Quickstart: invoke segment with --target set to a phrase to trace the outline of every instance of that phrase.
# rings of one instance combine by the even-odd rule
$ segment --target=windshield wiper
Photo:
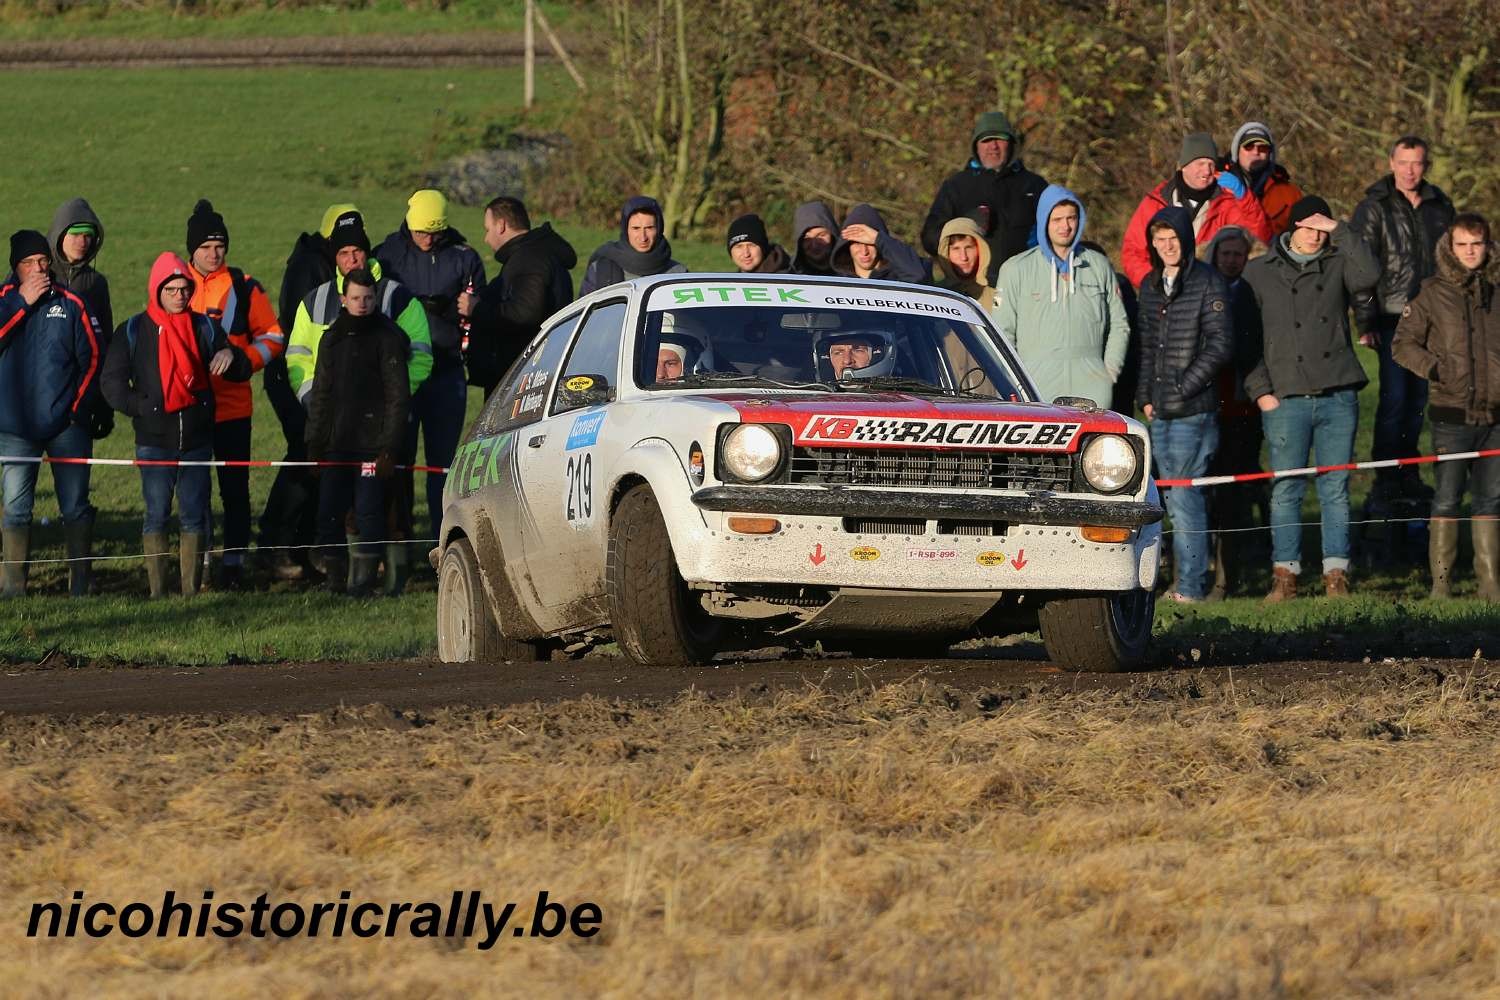
[[[703,372],[664,382],[657,382],[655,388],[698,387],[717,385],[739,385],[828,392],[833,391],[829,385],[817,382],[787,382],[756,375],[720,372]]]
[[[885,375],[887,376],[861,377],[840,379],[834,383],[837,389],[844,391],[879,390],[894,390],[933,395],[973,395],[972,392],[939,386],[919,378]]]

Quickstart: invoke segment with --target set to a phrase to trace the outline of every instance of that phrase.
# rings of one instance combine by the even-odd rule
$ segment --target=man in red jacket
[[[1191,217],[1196,245],[1207,246],[1217,232],[1226,226],[1239,226],[1260,241],[1269,243],[1272,236],[1270,224],[1260,202],[1248,192],[1242,180],[1232,172],[1218,172],[1218,147],[1209,133],[1198,132],[1185,136],[1178,157],[1178,171],[1144,197],[1127,225],[1121,255],[1122,266],[1132,285],[1138,288],[1152,269],[1146,231],[1149,220],[1162,208],[1175,205],[1185,208]]]

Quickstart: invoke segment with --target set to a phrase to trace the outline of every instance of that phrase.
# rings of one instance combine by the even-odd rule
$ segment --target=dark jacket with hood
[[[51,271],[53,283],[71,291],[82,299],[96,325],[96,334],[105,339],[113,328],[113,316],[108,281],[95,267],[93,263],[102,247],[105,233],[102,224],[85,199],[75,198],[62,204],[54,214],[48,234],[48,242],[53,251]],[[86,223],[94,227],[95,235],[87,256],[80,262],[68,263],[61,247],[61,240],[70,226]]]
[[[652,197],[636,196],[628,200],[621,209],[619,239],[602,245],[591,255],[578,292],[580,297],[598,289],[634,278],[661,274],[687,272],[686,266],[672,258],[670,243],[664,235],[664,220],[660,205]],[[634,250],[628,239],[628,222],[631,216],[640,213],[652,214],[657,222],[658,239],[647,252]]]
[[[471,312],[471,340],[468,358],[470,383],[488,388],[495,386],[525,346],[531,341],[547,318],[574,300],[570,270],[578,263],[575,249],[551,228],[550,223],[544,223],[506,242],[494,255],[502,270],[480,294]]]
[[[114,409],[132,418],[137,445],[184,451],[212,446],[215,426],[215,402],[210,380],[205,379],[191,406],[174,412],[165,412],[158,346],[162,330],[145,310],[129,318],[113,332],[101,377],[103,394]],[[247,382],[253,373],[251,362],[240,349],[231,344],[223,328],[202,314],[193,312],[192,317],[199,355],[205,367],[218,350],[229,348],[234,359],[222,378],[229,381]],[[147,294],[157,299],[161,286],[176,275],[154,268]]]
[[[802,240],[808,230],[815,228],[826,228],[830,234],[829,257],[839,238],[839,227],[833,213],[821,200],[800,204],[793,215],[793,256],[791,266],[791,273],[820,276],[832,276],[836,273],[828,263],[822,266],[811,261],[803,251]]]
[[[1475,270],[1466,269],[1453,254],[1451,229],[1437,244],[1436,274],[1422,284],[1420,293],[1407,306],[1395,332],[1391,351],[1396,362],[1429,382],[1429,415],[1434,422],[1487,426],[1500,424],[1500,300],[1500,245],[1490,242],[1485,263]]]
[[[764,254],[760,263],[748,273],[769,274],[781,274],[792,273],[792,267],[791,260],[785,250],[778,244],[772,244]]]
[[[1361,330],[1371,329],[1381,316],[1394,317],[1401,315],[1407,302],[1416,295],[1423,281],[1435,274],[1435,246],[1455,216],[1454,204],[1442,190],[1424,180],[1419,187],[1420,204],[1414,207],[1395,186],[1393,175],[1388,175],[1366,189],[1366,196],[1356,207],[1351,220],[1352,227],[1364,239],[1381,267],[1379,282],[1372,295],[1362,296],[1355,306],[1356,322]]]
[[[983,226],[990,249],[989,284],[994,285],[1000,266],[1008,259],[1034,244],[1034,225],[1037,199],[1047,185],[1047,180],[1025,168],[1019,156],[1020,139],[1013,140],[1011,158],[996,170],[983,167],[978,157],[977,144],[982,128],[978,123],[971,138],[971,157],[967,165],[944,180],[935,197],[922,228],[921,245],[930,254],[937,254],[943,225],[962,214],[981,219],[981,209],[987,210],[988,226]]]
[[[65,430],[70,422],[89,428],[91,414],[98,405],[98,380],[105,350],[82,298],[57,285],[28,307],[12,274],[0,288],[0,431],[34,442],[47,442]]]
[[[1192,219],[1187,210],[1173,205],[1159,210],[1150,222],[1165,221],[1177,235],[1182,249],[1182,264],[1169,292],[1164,285],[1162,260],[1153,246],[1150,252],[1153,268],[1141,284],[1139,305],[1140,367],[1135,403],[1154,407],[1153,419],[1178,418],[1218,411],[1216,382],[1219,370],[1230,362],[1235,348],[1228,288],[1222,276],[1211,266],[1196,259]]]
[[[883,218],[875,208],[867,204],[858,204],[851,209],[840,230],[856,224],[869,226],[877,232],[876,248],[878,256],[875,270],[867,277],[872,280],[892,280],[920,284],[930,284],[932,276],[932,266],[930,261],[920,256],[911,246],[892,237]],[[856,275],[852,259],[851,242],[839,237],[831,257],[831,264],[836,274],[852,277]]]
[[[1321,252],[1312,260],[1302,264],[1289,254],[1289,233],[1275,238],[1271,250],[1247,264],[1243,276],[1253,291],[1262,330],[1262,359],[1245,379],[1246,392],[1252,400],[1264,395],[1314,395],[1333,390],[1362,387],[1369,382],[1354,352],[1347,316],[1352,300],[1375,285],[1380,269],[1365,243],[1346,223],[1339,222]]]
[[[379,312],[356,318],[343,309],[324,334],[317,357],[315,378],[309,400],[306,442],[310,459],[340,454],[354,460],[373,460],[383,453],[399,455],[405,432],[409,405],[408,364],[409,343],[406,334],[396,323]]]
[[[457,309],[458,295],[471,286],[475,292],[485,287],[486,279],[483,263],[478,253],[468,245],[463,235],[451,226],[436,234],[436,239],[430,251],[421,251],[413,241],[408,226],[404,220],[399,229],[388,236],[376,250],[375,256],[381,263],[384,276],[395,280],[422,303],[427,316],[434,357],[433,373],[462,364],[460,318]]]

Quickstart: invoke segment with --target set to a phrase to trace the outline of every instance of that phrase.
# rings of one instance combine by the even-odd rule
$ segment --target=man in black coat
[[[477,295],[461,294],[458,302],[459,313],[470,322],[468,361],[469,383],[483,387],[486,400],[514,360],[539,331],[544,320],[574,300],[570,270],[578,263],[575,249],[546,223],[533,230],[526,207],[519,199],[503,196],[493,199],[484,210],[485,243],[491,248],[502,271]]]
[[[1415,458],[1428,395],[1428,382],[1398,365],[1390,355],[1394,332],[1409,299],[1415,297],[1423,281],[1435,273],[1435,245],[1455,216],[1454,205],[1444,192],[1424,179],[1430,162],[1426,140],[1409,134],[1396,140],[1390,151],[1390,173],[1369,187],[1352,215],[1351,227],[1364,240],[1382,268],[1374,293],[1361,296],[1353,306],[1361,343],[1379,351],[1379,395],[1375,419],[1372,459]],[[1420,481],[1419,466],[1378,470],[1372,500],[1377,507],[1399,499],[1430,501],[1433,491]]]
[[[971,158],[965,168],[949,176],[940,186],[922,228],[921,243],[929,255],[937,255],[943,227],[954,218],[964,215],[974,218],[986,235],[990,250],[989,284],[994,285],[1001,264],[1035,243],[1037,199],[1048,184],[1044,178],[1025,169],[1019,156],[1020,138],[1003,112],[993,111],[980,115],[972,134]]]
[[[1192,216],[1179,205],[1161,208],[1147,225],[1147,239],[1153,268],[1141,285],[1139,311],[1141,363],[1136,399],[1148,421],[1158,479],[1192,478],[1204,475],[1217,447],[1219,436],[1217,379],[1219,371],[1232,360],[1234,344],[1229,288],[1221,275],[1210,265],[1196,260]],[[1202,602],[1208,594],[1209,544],[1206,493],[1201,488],[1175,487],[1167,490],[1166,505],[1172,522],[1177,581],[1168,599],[1186,603]]]

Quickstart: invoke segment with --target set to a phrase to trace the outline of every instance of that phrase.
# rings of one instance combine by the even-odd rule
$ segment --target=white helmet
[[[685,315],[685,311],[663,311],[658,347],[668,349],[677,348],[683,355],[683,372],[697,374],[714,371],[714,358],[712,348],[703,325],[695,318]]]
[[[856,379],[875,378],[893,374],[897,353],[894,334],[886,330],[874,328],[820,332],[815,341],[815,365],[820,379],[833,381],[834,371],[830,356],[830,348],[835,344],[853,341],[859,341],[869,344],[871,349],[871,363],[860,368],[846,368],[842,374],[843,379]]]

